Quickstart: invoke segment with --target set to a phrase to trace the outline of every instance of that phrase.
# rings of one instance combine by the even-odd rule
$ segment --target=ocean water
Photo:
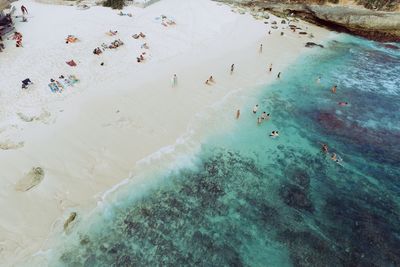
[[[380,44],[344,35],[336,41],[330,41],[324,49],[316,49],[304,56],[283,73],[282,79],[246,97],[247,106],[242,108],[242,114],[234,127],[201,141],[201,149],[189,163],[178,168],[155,174],[147,179],[160,181],[144,193],[130,197],[135,188],[126,187],[116,200],[74,228],[53,251],[50,266],[400,266],[400,52],[384,48]],[[251,111],[254,104],[260,104],[260,110],[271,114],[270,120],[257,126],[257,117]],[[329,154],[321,152],[321,144],[328,144]],[[280,137],[273,138],[268,135],[278,129]],[[333,152],[339,157],[339,163],[330,159]],[[330,89],[335,83],[339,86],[334,95]],[[348,102],[348,106],[340,106],[338,102]]]

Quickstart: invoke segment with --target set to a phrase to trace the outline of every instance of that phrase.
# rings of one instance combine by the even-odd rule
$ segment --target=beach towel
[[[74,60],[69,61],[65,62],[70,66],[73,67],[77,66],[77,65]]]
[[[52,82],[48,84],[48,85],[50,89],[53,93],[59,92],[60,90],[55,82]]]

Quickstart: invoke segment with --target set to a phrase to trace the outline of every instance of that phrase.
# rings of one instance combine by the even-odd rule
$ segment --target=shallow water
[[[283,73],[282,79],[270,86],[261,89],[257,96],[248,96],[248,105],[233,130],[213,136],[204,142],[200,151],[191,166],[160,174],[153,178],[163,182],[139,197],[132,198],[125,192],[114,202],[73,231],[51,256],[51,266],[400,266],[400,186],[398,180],[400,173],[400,53],[383,48],[375,43],[347,36],[336,42],[330,42],[325,49],[308,54]],[[271,119],[257,126],[256,116],[251,113],[252,105],[260,103],[260,110],[271,114]],[[320,148],[323,142],[329,145],[330,154],[323,154]],[[339,164],[330,159],[331,153],[336,153],[342,160]],[[279,138],[269,138],[271,130],[279,130]],[[338,85],[337,93],[332,95],[330,88],[334,84]],[[347,106],[337,105],[340,101],[349,102]]]

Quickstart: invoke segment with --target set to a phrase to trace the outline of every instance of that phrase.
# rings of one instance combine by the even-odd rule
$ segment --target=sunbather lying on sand
[[[147,43],[143,43],[145,44],[142,44],[141,48],[144,49],[149,49],[149,45],[148,47]]]
[[[93,54],[98,55],[100,55],[102,52],[100,48],[98,47],[94,49]]]
[[[22,83],[22,89],[25,89],[29,87],[27,86],[34,83],[28,78],[27,78],[23,80]]]
[[[73,43],[77,41],[78,41],[78,37],[77,39],[76,37],[72,35],[68,35],[68,38],[67,36],[66,41],[67,45],[69,43]]]
[[[114,36],[118,33],[118,31],[114,31],[110,30],[107,34],[106,32],[107,35]]]
[[[132,17],[133,16],[132,13],[123,13],[121,10],[119,14],[118,12],[118,15],[123,16],[127,16]]]

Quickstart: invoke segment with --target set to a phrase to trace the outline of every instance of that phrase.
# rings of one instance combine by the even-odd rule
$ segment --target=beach
[[[231,7],[204,0],[162,0],[144,9],[129,6],[122,11],[133,16],[119,16],[117,11],[107,8],[94,6],[86,10],[80,10],[73,6],[48,5],[26,0],[13,3],[18,9],[22,3],[29,9],[28,22],[17,22],[16,29],[23,34],[23,48],[16,48],[11,40],[5,42],[7,48],[0,56],[0,148],[1,173],[0,178],[0,209],[3,214],[0,220],[0,263],[5,266],[18,266],[28,261],[37,251],[47,251],[49,239],[63,234],[63,224],[72,211],[83,217],[101,201],[104,193],[126,179],[134,181],[143,162],[157,169],[157,160],[171,152],[189,136],[194,135],[198,143],[208,134],[207,121],[194,131],[191,125],[197,126],[198,117],[228,98],[218,118],[234,123],[237,108],[242,110],[244,98],[235,97],[236,92],[256,90],[257,86],[275,82],[277,73],[282,72],[281,79],[285,79],[285,69],[309,48],[304,47],[309,40],[319,43],[329,38],[329,31],[301,22],[295,23],[314,35],[313,39],[290,31],[287,26],[272,16],[269,20],[256,20],[249,14],[242,15],[231,11]],[[35,166],[44,170],[44,178],[38,185],[24,192],[16,190],[16,186]],[[61,75],[75,75],[80,81],[59,93],[53,93],[48,86],[51,78],[57,79]],[[125,44],[115,49],[105,50],[100,56],[91,52],[103,43],[109,43],[120,38]],[[165,26],[161,24],[160,15],[165,15],[177,24]],[[21,81],[28,77],[34,83],[25,90],[21,89]],[[279,29],[268,34],[271,25],[263,22],[277,20]],[[65,38],[72,33],[78,39],[77,43],[65,44]],[[146,52],[145,61],[138,63],[136,58],[142,51]],[[211,74],[217,83],[209,86],[204,83]],[[147,38],[138,40],[131,36],[142,31]],[[176,86],[172,86],[171,80],[175,73],[178,78]],[[73,59],[78,65],[74,68],[65,63]],[[149,46],[148,51],[140,48],[145,41]],[[119,32],[114,36],[106,35],[110,30]],[[230,74],[231,64],[235,64],[234,74]],[[273,63],[273,71],[268,73],[268,66]],[[259,45],[263,43],[263,51],[259,51]]]

